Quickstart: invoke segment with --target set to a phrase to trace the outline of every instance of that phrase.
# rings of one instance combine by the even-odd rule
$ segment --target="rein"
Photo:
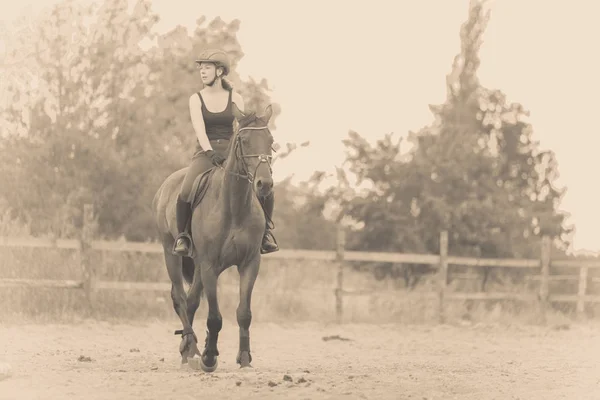
[[[269,168],[270,173],[272,173],[272,156],[265,154],[244,154],[239,133],[244,130],[259,130],[268,129],[267,125],[257,127],[244,127],[238,130],[238,135],[236,135],[233,151],[235,151],[235,159],[241,163],[243,167],[244,173],[242,174],[236,172],[228,171],[221,165],[220,168],[230,174],[247,180],[251,185],[254,195],[258,197],[253,184],[255,176],[259,166],[263,163],[267,163]],[[252,158],[254,157],[258,158],[258,163],[254,171],[254,174],[249,171],[248,166],[245,161],[246,158]],[[264,208],[262,201],[259,202],[267,219],[267,222],[272,230],[274,227],[274,223]]]
[[[271,162],[273,156],[265,154],[251,154],[245,155],[241,144],[241,140],[239,136],[239,132],[246,130],[259,130],[268,129],[268,126],[261,126],[259,127],[245,127],[238,130],[238,135],[236,135],[236,140],[234,146],[235,155],[236,159],[242,163],[244,172],[245,173],[241,174],[236,172],[226,171],[230,174],[238,177],[239,178],[247,179],[250,184],[254,183],[254,177],[259,166],[263,163],[267,163],[271,172],[272,172]],[[256,167],[253,174],[248,170],[248,166],[245,161],[246,158],[252,158],[254,157],[258,158],[259,162]],[[224,170],[223,166],[219,167]]]

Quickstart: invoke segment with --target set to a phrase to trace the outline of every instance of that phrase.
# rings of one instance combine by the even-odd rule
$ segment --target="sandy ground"
[[[0,360],[11,364],[12,376],[0,382],[0,399],[227,399],[460,399],[571,399],[600,399],[600,327],[578,325],[565,330],[539,327],[506,327],[487,325],[457,326],[342,325],[254,323],[251,329],[254,369],[241,372],[235,363],[237,348],[237,325],[226,320],[220,338],[220,367],[213,375],[180,367],[178,353],[179,337],[172,334],[177,324],[163,322],[132,326],[93,322],[76,325],[16,325],[0,327]],[[322,340],[333,334],[350,340]],[[205,331],[197,328],[202,343]]]

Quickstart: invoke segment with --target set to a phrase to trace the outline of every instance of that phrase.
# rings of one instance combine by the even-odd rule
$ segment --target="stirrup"
[[[260,250],[261,254],[266,254],[278,251],[279,249],[277,242],[275,238],[272,233],[268,230],[266,231],[264,235]],[[273,239],[272,240],[272,244],[268,242],[269,238]]]
[[[186,231],[179,233],[175,239],[175,240],[172,251],[173,254],[179,256],[193,257],[193,243],[191,237]],[[180,239],[183,239],[187,241],[187,250],[177,251],[176,248]]]

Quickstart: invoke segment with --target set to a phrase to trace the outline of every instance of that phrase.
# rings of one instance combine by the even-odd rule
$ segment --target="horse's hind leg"
[[[171,294],[174,309],[181,321],[183,326],[182,335],[182,339],[179,350],[182,357],[182,364],[187,363],[188,357],[192,357],[198,353],[197,344],[197,338],[193,331],[187,312],[187,297],[183,285],[182,262],[181,257],[173,255],[171,251],[172,247],[172,243],[166,242],[163,246],[164,255],[167,268],[168,274],[172,283]]]
[[[251,367],[251,363],[252,359],[250,349],[250,339],[249,328],[252,320],[251,303],[252,291],[259,271],[260,261],[259,253],[254,259],[244,265],[239,265],[238,270],[240,277],[240,301],[236,312],[239,329],[239,350],[236,361],[242,368],[247,367]]]
[[[187,297],[187,314],[189,323],[193,326],[195,314],[199,306],[203,289],[203,283],[200,274],[194,274],[193,278],[192,283],[188,292]],[[193,263],[190,259],[186,259],[184,262],[191,262],[193,268]]]
[[[207,334],[205,343],[205,347],[200,358],[202,370],[206,372],[212,372],[216,370],[217,366],[217,358],[219,354],[217,345],[219,333],[222,327],[222,316],[219,309],[217,298],[217,275],[211,266],[201,265],[201,278],[208,304],[207,329]]]

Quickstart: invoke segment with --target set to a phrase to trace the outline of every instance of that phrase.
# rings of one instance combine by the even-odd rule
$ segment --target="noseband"
[[[258,127],[245,127],[238,130],[238,135],[236,135],[236,139],[234,145],[235,156],[237,161],[241,162],[243,170],[243,175],[235,172],[229,172],[235,175],[239,178],[243,178],[248,180],[252,184],[258,168],[262,163],[267,163],[269,168],[270,173],[272,173],[272,169],[271,165],[272,157],[271,155],[263,154],[244,154],[239,133],[244,130],[261,130],[265,129],[269,130],[267,126],[262,126]],[[254,158],[254,157],[258,158],[258,163],[255,169],[254,173],[251,173],[245,160],[247,158]]]

